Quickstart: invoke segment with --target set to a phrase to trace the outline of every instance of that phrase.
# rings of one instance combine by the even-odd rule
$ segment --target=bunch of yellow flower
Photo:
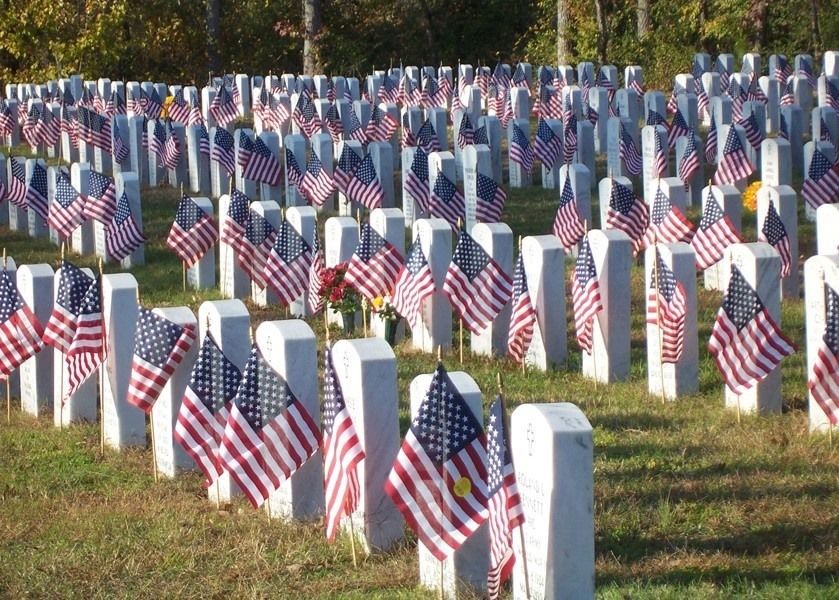
[[[756,200],[758,191],[762,185],[762,181],[756,181],[748,186],[743,193],[742,198],[743,207],[748,211],[753,212],[756,210]]]

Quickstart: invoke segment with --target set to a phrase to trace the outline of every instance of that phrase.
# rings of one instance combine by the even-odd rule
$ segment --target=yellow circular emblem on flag
[[[463,498],[470,493],[472,488],[471,481],[468,477],[461,477],[455,484],[453,488],[454,493],[459,497]]]

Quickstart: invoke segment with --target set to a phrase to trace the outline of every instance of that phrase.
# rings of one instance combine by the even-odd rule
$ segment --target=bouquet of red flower
[[[321,297],[331,309],[335,312],[346,314],[353,314],[361,309],[360,297],[357,291],[348,283],[344,281],[348,264],[347,262],[343,262],[332,268],[327,268],[323,271],[322,276]]]

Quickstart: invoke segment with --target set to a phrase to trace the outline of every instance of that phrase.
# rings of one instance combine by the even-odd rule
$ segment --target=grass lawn
[[[738,426],[734,413],[723,408],[723,383],[705,347],[722,294],[700,290],[700,392],[667,405],[647,395],[643,269],[634,265],[631,290],[632,334],[631,376],[627,382],[597,387],[580,376],[580,354],[570,331],[568,369],[524,375],[510,360],[466,356],[464,367],[484,390],[486,406],[492,401],[497,371],[503,375],[509,404],[562,401],[579,404],[594,427],[597,594],[605,598],[696,598],[746,596],[760,598],[839,598],[839,451],[832,450],[824,436],[808,436],[803,300],[783,302],[782,329],[798,344],[799,352],[782,363],[784,414],[771,417],[745,417]],[[282,524],[240,501],[219,512],[207,500],[197,473],[153,485],[150,450],[98,453],[98,425],[81,425],[58,431],[49,417],[36,421],[14,409],[11,424],[0,423],[0,592],[3,597],[95,598],[116,597],[436,598],[417,589],[418,573],[414,536],[389,554],[367,558],[354,570],[346,536],[333,546],[325,543],[321,522]],[[162,188],[143,192],[147,266],[134,269],[144,306],[198,306],[203,300],[219,298],[218,292],[182,292],[180,263],[163,245],[178,202],[175,189]],[[505,218],[518,236],[550,232],[557,193],[536,187],[510,192]],[[46,240],[33,240],[0,227],[2,243],[19,264],[47,262],[56,267],[59,251]],[[415,375],[433,370],[434,357],[413,351],[404,343],[397,347],[402,433],[408,425],[408,384]],[[815,250],[814,227],[800,216],[801,255],[810,256]],[[255,321],[282,318],[283,310],[250,307]],[[744,239],[755,240],[754,214],[744,217]],[[443,357],[450,371],[459,368],[454,354]],[[91,258],[69,257],[79,265],[94,266]],[[323,343],[322,319],[311,323]]]

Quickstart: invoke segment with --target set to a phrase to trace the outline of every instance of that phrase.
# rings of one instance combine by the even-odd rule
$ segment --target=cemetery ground
[[[643,269],[638,263],[632,271],[632,368],[628,382],[598,386],[580,376],[580,354],[569,325],[567,368],[543,373],[530,370],[526,375],[507,358],[472,357],[466,348],[463,367],[481,387],[486,407],[496,394],[496,372],[502,375],[509,410],[526,402],[567,401],[579,405],[595,428],[595,535],[597,595],[606,598],[681,598],[686,597],[833,598],[839,596],[839,449],[829,448],[827,437],[808,435],[803,300],[782,302],[782,328],[800,350],[782,363],[784,414],[767,417],[744,416],[741,423],[723,405],[723,383],[705,347],[723,294],[699,290],[700,392],[668,404],[647,394]],[[418,591],[417,555],[413,536],[392,552],[363,559],[354,569],[347,535],[331,546],[325,542],[322,522],[283,524],[239,499],[219,512],[209,501],[196,472],[154,485],[150,450],[100,451],[97,423],[56,430],[50,418],[32,419],[13,407],[10,425],[0,421],[0,592],[5,597],[114,597],[435,598],[437,593]],[[147,236],[146,266],[134,269],[143,306],[190,306],[194,311],[203,300],[221,298],[217,290],[181,291],[181,265],[164,244],[177,205],[177,190],[161,188],[143,191],[143,219]],[[553,219],[556,192],[536,187],[509,191],[505,219],[516,235],[547,234]],[[433,371],[434,356],[413,351],[406,341],[396,347],[402,435],[408,427],[408,385],[415,375]],[[46,262],[57,267],[58,250],[46,240],[34,240],[3,227],[2,243],[18,264]],[[801,212],[799,216],[801,254],[814,254],[816,233]],[[282,308],[261,309],[248,302],[254,327],[262,320],[285,318]],[[755,240],[755,213],[744,213],[744,239]],[[460,370],[456,349],[443,355],[448,370]],[[326,341],[321,317],[310,320],[321,345]],[[94,267],[93,259],[69,256],[77,264]],[[688,214],[697,223],[698,207]]]

